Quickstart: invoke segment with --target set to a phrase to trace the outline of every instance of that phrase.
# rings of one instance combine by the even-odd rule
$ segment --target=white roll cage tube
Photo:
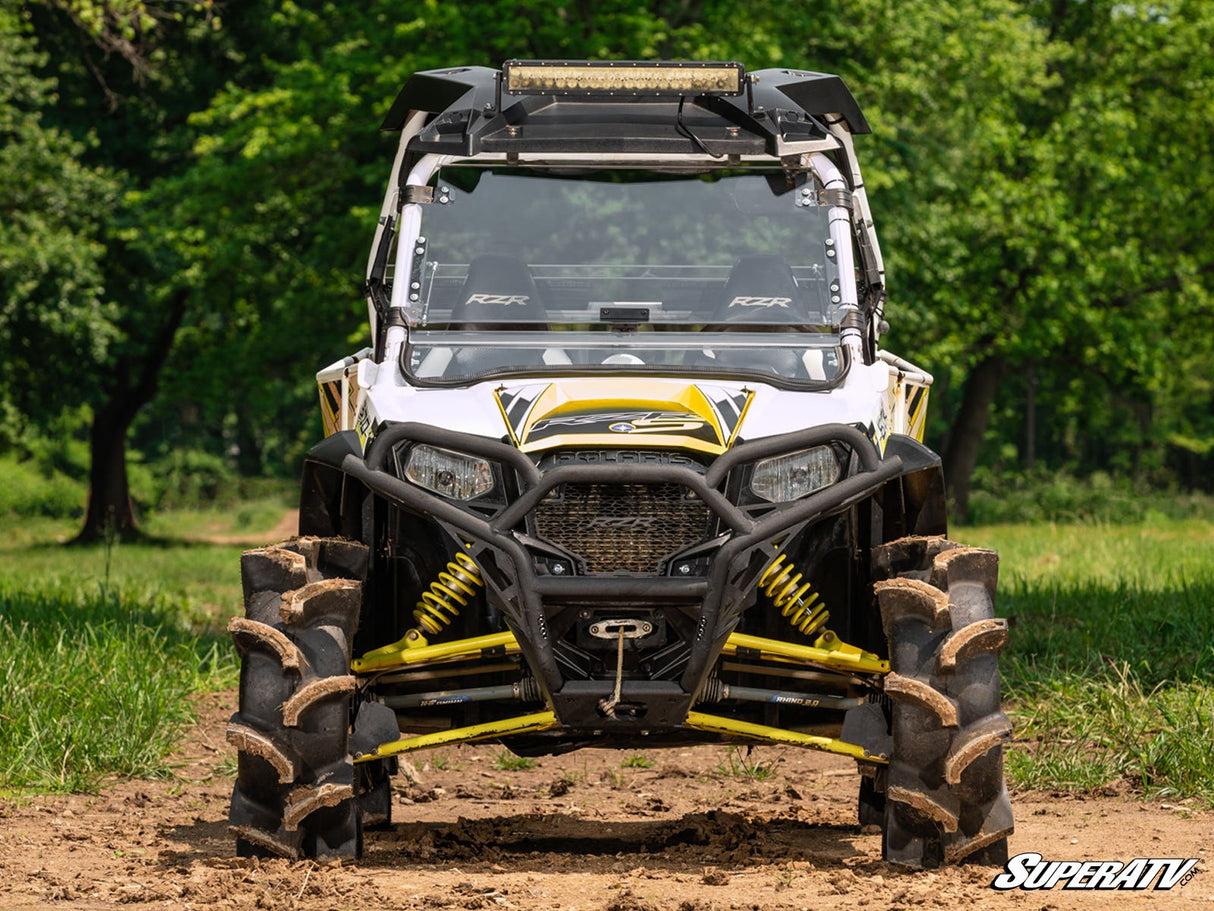
[[[856,227],[857,231],[863,234],[871,253],[880,284],[884,289],[885,281],[885,274],[883,258],[877,236],[873,229],[874,223],[857,157],[854,152],[853,136],[842,121],[834,121],[829,126],[832,135],[838,140],[851,173],[854,216],[861,221]],[[880,337],[880,326],[884,316],[884,297],[878,301],[870,330],[875,343]]]
[[[421,203],[408,203],[402,207],[397,232],[397,249],[392,292],[389,309],[404,310],[407,306],[414,279],[411,273],[413,254],[421,232],[422,209]],[[403,187],[413,186],[425,187],[433,174],[455,158],[449,155],[426,154],[421,158],[410,172]],[[383,352],[384,362],[391,362],[396,358],[407,339],[407,329],[402,319],[388,327]],[[378,328],[372,306],[372,321],[373,337]],[[407,138],[402,138],[402,149],[407,142]]]
[[[401,134],[391,173],[392,177],[386,190],[370,250],[366,276],[370,281],[380,246],[390,218],[395,215],[400,190],[395,177],[400,173],[409,142],[421,129],[425,125],[426,113],[421,111],[414,111],[407,120]],[[369,294],[367,299],[371,337],[374,341],[378,331],[378,316],[373,298]]]
[[[831,206],[828,213],[831,241],[834,251],[840,278],[840,308],[842,312],[841,343],[851,351],[853,359],[863,364],[863,350],[862,337],[859,327],[862,320],[855,277],[855,266],[850,210],[841,206]],[[816,152],[805,156],[806,163],[814,172],[823,185],[824,190],[850,190],[847,182],[837,167],[824,153]]]

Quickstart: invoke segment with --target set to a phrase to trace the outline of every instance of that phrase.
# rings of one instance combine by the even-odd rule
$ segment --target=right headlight
[[[764,460],[755,464],[750,483],[751,492],[763,499],[775,503],[792,501],[829,486],[837,481],[841,472],[841,465],[833,449],[824,445],[786,455]]]
[[[488,492],[494,488],[493,472],[489,462],[480,458],[420,443],[410,451],[404,471],[405,478],[417,485],[446,497],[457,500],[468,500]]]

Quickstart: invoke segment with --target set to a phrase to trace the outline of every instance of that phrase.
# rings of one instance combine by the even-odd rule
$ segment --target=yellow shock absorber
[[[423,634],[437,635],[450,625],[459,614],[461,608],[467,607],[484,583],[480,569],[469,555],[461,551],[446,566],[416,604],[413,615],[418,625],[407,633],[404,640],[409,648],[423,647],[428,644]]]
[[[822,628],[829,618],[829,613],[809,581],[802,582],[803,576],[785,554],[780,554],[767,568],[761,576],[758,585],[793,627],[808,637]]]

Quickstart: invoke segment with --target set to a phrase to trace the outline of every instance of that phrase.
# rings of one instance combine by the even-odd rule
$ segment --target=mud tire
[[[241,658],[239,709],[230,721],[226,737],[238,751],[238,771],[228,819],[238,855],[328,859],[358,857],[362,849],[362,828],[349,743],[355,679],[350,675],[351,643],[358,624],[368,552],[362,544],[342,540],[304,537],[242,554],[245,614],[228,625]]]
[[[886,680],[886,693],[892,701],[893,754],[888,773],[882,826],[884,860],[916,869],[963,862],[1003,865],[1007,858],[1007,838],[1013,830],[1012,810],[1003,774],[1003,747],[1013,730],[1001,707],[998,656],[1007,639],[1007,624],[993,615],[998,560],[996,552],[958,545],[941,537],[908,537],[879,547],[873,555],[875,586],[890,654],[891,671]]]

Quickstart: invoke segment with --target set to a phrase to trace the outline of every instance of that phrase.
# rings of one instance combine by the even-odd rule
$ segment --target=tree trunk
[[[943,467],[950,494],[950,516],[953,521],[963,522],[967,516],[972,476],[990,415],[990,409],[1006,366],[1001,356],[992,356],[980,362],[966,380],[961,404],[949,431],[948,444],[943,455]]]
[[[110,405],[98,411],[94,417],[90,435],[90,463],[88,505],[84,525],[72,543],[86,544],[114,537],[127,540],[138,535],[133,507],[130,497],[126,461],[126,446],[127,434],[135,414],[134,410],[118,408]]]
[[[1035,366],[1030,368],[1027,380],[1027,385],[1025,407],[1025,445],[1023,459],[1023,466],[1030,471],[1035,468],[1036,432],[1036,391],[1038,383],[1036,370]]]
[[[127,434],[139,412],[154,396],[175,336],[184,319],[189,291],[182,290],[165,302],[165,321],[156,328],[143,352],[120,357],[112,370],[106,387],[104,403],[94,413],[90,439],[90,485],[84,526],[70,544],[86,544],[108,539],[112,534],[124,539],[137,538],[139,534],[130,497],[126,461]]]

